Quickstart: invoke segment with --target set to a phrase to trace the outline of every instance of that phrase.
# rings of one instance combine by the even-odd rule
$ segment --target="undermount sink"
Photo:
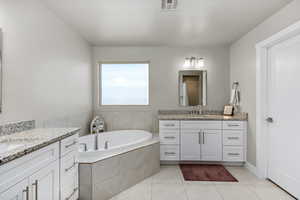
[[[21,144],[10,144],[2,143],[4,144],[0,144],[0,154],[5,152],[13,150],[21,147],[25,145]]]

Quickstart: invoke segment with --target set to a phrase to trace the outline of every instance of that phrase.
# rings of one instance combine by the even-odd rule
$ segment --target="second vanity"
[[[78,135],[79,128],[62,128],[60,129],[34,129],[25,131],[11,135],[0,137],[0,143],[2,147],[0,154],[0,199],[7,200],[15,199],[20,200],[78,200],[78,168],[77,157]]]
[[[212,161],[225,162],[242,163],[246,161],[247,141],[247,114],[241,114],[233,116],[213,115],[198,115],[176,114],[159,114],[159,132],[161,144],[160,149],[160,157],[162,162],[169,161],[185,162],[190,161]]]

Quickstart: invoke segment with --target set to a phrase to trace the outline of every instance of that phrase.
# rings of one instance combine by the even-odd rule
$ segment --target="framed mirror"
[[[3,45],[3,37],[2,30],[0,27],[0,114],[2,111],[2,61]]]
[[[205,106],[207,103],[207,71],[203,70],[182,70],[184,71],[179,71],[179,102],[180,106]]]

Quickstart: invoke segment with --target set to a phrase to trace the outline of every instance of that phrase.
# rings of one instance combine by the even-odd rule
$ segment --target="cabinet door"
[[[24,180],[18,183],[11,187],[7,190],[2,193],[0,193],[0,199],[3,200],[29,200],[29,194],[28,179],[24,179]]]
[[[29,177],[30,189],[31,200],[59,200],[59,161],[56,161],[51,164],[45,167]]]
[[[222,134],[221,130],[203,130],[201,136],[202,136],[201,143],[202,141],[201,148],[201,160],[204,161],[221,161],[222,159]]]
[[[200,138],[200,131],[184,130],[182,130],[181,135],[181,160],[190,161],[195,161],[200,160],[200,142],[201,144]]]
[[[77,200],[78,198],[78,171],[77,154],[77,150],[76,152],[72,152],[68,154],[61,159],[61,200]]]

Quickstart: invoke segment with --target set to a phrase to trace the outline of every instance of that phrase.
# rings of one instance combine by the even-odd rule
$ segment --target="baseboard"
[[[161,165],[170,165],[187,164],[220,164],[226,166],[243,166],[246,164],[243,162],[231,162],[215,161],[216,162],[212,161],[207,162],[209,161],[160,161]]]
[[[257,172],[257,168],[253,165],[248,162],[245,163],[245,168],[246,168],[252,173],[256,176],[258,176]]]

